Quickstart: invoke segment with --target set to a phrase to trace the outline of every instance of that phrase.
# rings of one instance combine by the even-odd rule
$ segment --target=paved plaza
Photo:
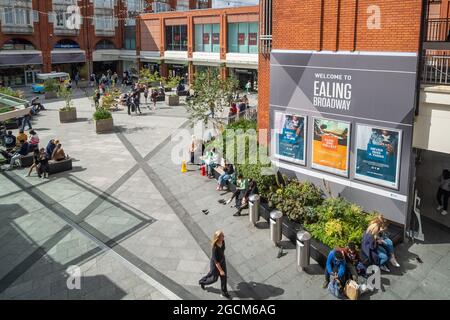
[[[323,270],[313,259],[307,273],[297,269],[295,262],[295,246],[283,238],[285,255],[277,259],[278,249],[270,242],[268,224],[262,221],[255,227],[249,222],[248,215],[233,217],[234,209],[217,202],[231,195],[216,191],[216,182],[201,176],[196,166],[188,166],[188,172],[182,175],[179,164],[171,162],[172,147],[179,142],[171,142],[171,135],[181,128],[189,129],[186,112],[182,106],[169,107],[162,101],[155,112],[142,107],[144,114],[129,116],[125,110],[114,112],[115,132],[108,134],[96,135],[92,118],[93,106],[79,91],[74,100],[78,115],[78,122],[59,124],[58,109],[64,103],[56,101],[45,102],[46,110],[34,118],[33,125],[40,137],[43,146],[52,138],[59,138],[66,152],[74,159],[72,171],[51,175],[49,180],[43,180],[34,175],[27,178],[25,169],[0,172],[0,299],[221,299],[219,282],[203,291],[198,285],[198,280],[209,270],[210,238],[215,230],[221,229],[225,232],[229,291],[233,299],[336,299],[322,288]],[[426,242],[420,243],[402,243],[397,249],[398,259],[402,267],[382,276],[382,290],[361,298],[366,299],[450,299],[450,232],[424,222]],[[69,290],[66,283],[68,278],[67,268],[73,265],[80,266],[82,274],[80,289]],[[209,209],[209,215],[202,214],[202,209]]]

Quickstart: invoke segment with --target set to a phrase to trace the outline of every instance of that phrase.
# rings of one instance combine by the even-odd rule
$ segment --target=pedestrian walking
[[[31,110],[29,113],[23,116],[22,121],[22,126],[21,128],[24,132],[25,130],[25,126],[27,126],[27,124],[30,130],[32,129],[31,120]]]
[[[145,85],[144,88],[144,92],[145,104],[148,104],[148,97],[149,89],[147,85]]]
[[[94,86],[96,82],[96,77],[94,73],[91,73],[90,78],[90,87],[94,87]]]
[[[77,72],[74,77],[74,79],[76,87],[78,87],[79,79],[79,73]]]
[[[134,97],[133,101],[134,99],[135,109],[135,113],[137,114],[139,110],[140,115],[141,114],[142,114],[140,107],[140,90],[138,89],[136,89],[134,93]]]
[[[44,179],[48,179],[49,171],[49,159],[46,153],[44,148],[41,148],[39,152],[39,159],[38,174],[39,178],[43,177]]]
[[[450,171],[446,169],[444,169],[440,178],[440,183],[436,197],[437,197],[438,205],[437,211],[443,210],[440,214],[444,216],[448,214],[448,205],[450,194]]]
[[[224,232],[218,229],[214,234],[212,241],[212,254],[210,264],[210,270],[208,274],[199,280],[199,284],[204,291],[206,286],[215,283],[220,276],[221,284],[221,297],[231,298],[227,290],[227,275],[226,262],[224,253],[225,249]]]
[[[153,103],[153,110],[156,110],[156,106],[158,97],[158,93],[157,90],[152,90],[151,99]]]
[[[251,85],[251,81],[249,79],[245,87],[246,89],[247,95],[250,94]]]

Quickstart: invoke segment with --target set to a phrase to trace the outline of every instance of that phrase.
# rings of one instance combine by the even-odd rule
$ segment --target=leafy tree
[[[144,84],[159,83],[162,79],[158,72],[156,71],[153,73],[151,73],[150,69],[146,68],[144,68],[140,70],[139,77],[139,83]]]
[[[70,88],[69,89],[69,84],[70,80],[65,80],[64,82],[59,85],[59,89],[57,92],[58,97],[63,98],[65,102],[65,106],[60,110],[66,111],[71,109],[72,107],[73,109],[72,102],[72,92]]]
[[[222,112],[229,107],[235,94],[239,84],[237,79],[230,77],[224,79],[215,71],[207,70],[209,71],[197,73],[194,77],[194,81],[191,87],[194,91],[194,96],[188,100],[186,108],[189,114],[189,119],[192,127],[199,121],[203,121],[206,125],[208,121],[209,115],[213,112],[215,115]],[[218,117],[214,120],[223,126],[224,123]]]

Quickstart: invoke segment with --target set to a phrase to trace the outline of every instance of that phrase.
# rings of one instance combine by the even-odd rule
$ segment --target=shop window
[[[248,23],[230,23],[228,26],[228,52],[235,53],[251,53],[255,54],[258,53],[258,23],[256,22]]]
[[[178,25],[176,26],[166,26],[166,50],[173,51],[187,51],[187,26],[185,25]]]
[[[6,41],[1,48],[1,50],[35,50],[35,49],[34,45],[30,42],[26,40],[22,39],[13,39]]]
[[[196,24],[195,27],[195,51],[200,52],[220,52],[220,24]]]

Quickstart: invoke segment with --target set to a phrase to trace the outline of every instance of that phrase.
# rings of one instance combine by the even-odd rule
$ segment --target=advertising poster
[[[204,33],[203,36],[203,44],[209,44],[210,38],[210,34],[208,33]]]
[[[276,158],[305,165],[305,141],[306,117],[297,115],[287,114],[279,112],[275,113],[276,133],[276,147],[275,156]]]
[[[257,45],[257,33],[249,33],[249,45]]]
[[[357,124],[356,149],[355,178],[372,183],[396,189],[398,188],[399,182],[400,149],[402,134],[401,130],[388,129]]]
[[[350,123],[333,120],[314,118],[314,132],[312,146],[313,150],[312,167],[313,168],[343,176],[348,176],[348,168],[350,127]]]
[[[245,45],[245,33],[238,33],[238,45]]]
[[[218,33],[213,33],[212,36],[212,43],[215,44],[220,44],[220,34]]]

